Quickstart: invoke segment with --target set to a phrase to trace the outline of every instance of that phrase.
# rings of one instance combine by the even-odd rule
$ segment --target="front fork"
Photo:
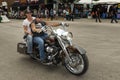
[[[72,62],[72,59],[71,59],[69,54],[66,48],[66,46],[63,50],[66,56],[66,58],[70,61],[68,62]]]
[[[67,50],[64,44],[59,36],[57,37],[60,44],[67,58],[71,63],[72,61],[72,59],[71,59]]]

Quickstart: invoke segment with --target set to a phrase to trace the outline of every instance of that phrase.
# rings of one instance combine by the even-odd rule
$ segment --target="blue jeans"
[[[48,35],[47,34],[43,34],[45,35],[35,37],[33,38],[33,42],[37,44],[38,44],[39,51],[40,57],[41,60],[45,60],[46,56],[44,50],[44,39],[46,39]]]
[[[118,23],[117,19],[115,13],[112,17],[111,22],[112,24],[114,20],[117,24]]]
[[[32,40],[32,35],[27,35],[27,39],[26,37],[27,43],[27,53],[32,53],[33,44],[31,43],[33,43]]]

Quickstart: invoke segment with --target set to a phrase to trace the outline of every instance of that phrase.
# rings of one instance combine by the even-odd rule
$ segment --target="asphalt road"
[[[11,22],[7,23],[0,23],[0,80],[120,80],[120,24],[112,24],[108,22],[100,23],[95,23],[94,21],[90,20],[78,20],[74,22],[68,22],[70,25],[69,30],[73,32],[74,36],[74,42],[87,50],[87,54],[89,59],[89,63],[90,65],[88,70],[86,74],[82,76],[75,76],[68,72],[64,67],[64,66],[59,65],[57,66],[46,66],[42,65],[38,62],[31,59],[27,56],[19,54],[18,54],[16,49],[17,47],[17,43],[22,41],[23,31],[22,25],[22,21],[20,20],[12,20]]]

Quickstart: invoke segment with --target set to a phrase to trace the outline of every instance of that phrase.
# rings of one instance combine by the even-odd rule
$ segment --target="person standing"
[[[49,17],[49,11],[46,7],[45,12],[45,17],[47,21]]]
[[[27,54],[28,52],[32,57],[32,46],[33,48],[32,39],[32,35],[30,26],[31,22],[36,18],[31,16],[33,15],[32,14],[31,11],[25,11],[26,18],[23,22],[24,34],[25,32],[27,43],[27,48],[28,46],[27,50]]]
[[[69,18],[69,12],[67,8],[66,13],[66,20],[69,20],[70,16]]]
[[[51,20],[53,20],[54,16],[53,8],[52,10],[51,8],[50,13]]]
[[[100,17],[100,9],[98,7],[95,13],[96,17],[96,23],[99,19],[99,22],[101,22]]]
[[[74,15],[72,11],[70,14],[70,20],[74,21]]]
[[[0,12],[0,24],[2,20],[1,14]]]
[[[57,12],[54,8],[53,12],[55,20],[56,18],[57,20]]]
[[[111,22],[112,24],[114,20],[117,24],[118,22],[116,18],[117,16],[117,11],[115,6],[113,7],[112,5],[111,17]]]
[[[64,20],[66,20],[66,9],[64,9],[62,13],[63,13]]]

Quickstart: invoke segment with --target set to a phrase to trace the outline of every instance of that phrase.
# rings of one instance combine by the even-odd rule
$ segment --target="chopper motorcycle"
[[[69,72],[75,75],[81,75],[85,74],[88,69],[89,65],[88,56],[87,58],[86,52],[83,48],[78,46],[79,45],[74,45],[72,42],[73,35],[72,33],[67,31],[68,24],[65,23],[60,26],[61,28],[54,29],[52,26],[45,26],[41,29],[46,32],[46,30],[49,36],[44,42],[45,42],[44,46],[45,50],[45,54],[49,63],[45,64],[46,65],[57,65],[61,63],[62,63]],[[30,55],[27,52],[27,46],[26,41],[22,42],[19,42],[17,45],[17,52],[22,53],[20,54],[25,54]],[[33,53],[34,57],[33,57],[34,59],[39,60],[40,57],[38,48],[37,44],[33,43]]]

